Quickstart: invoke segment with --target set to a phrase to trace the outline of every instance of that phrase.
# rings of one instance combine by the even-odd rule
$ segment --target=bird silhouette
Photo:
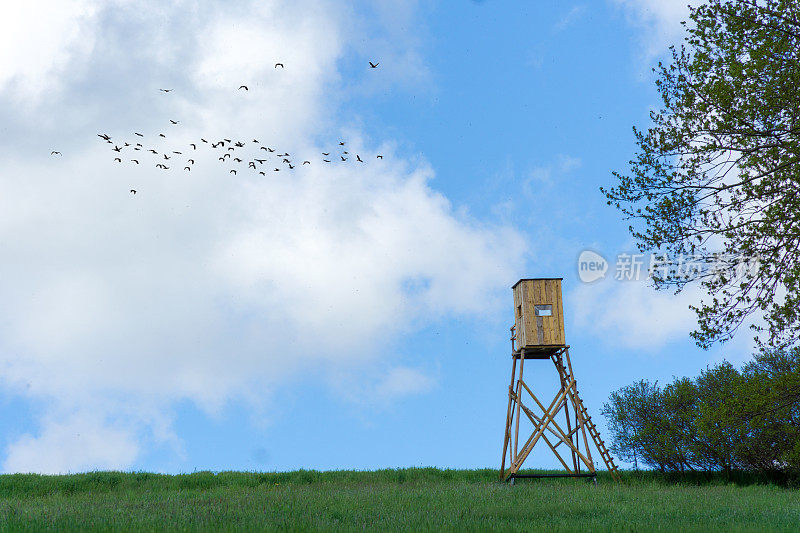
[[[262,171],[258,173],[261,174],[259,175],[265,176],[265,172]]]
[[[249,162],[249,168],[257,169],[256,168],[256,166],[254,162]]]
[[[223,139],[224,141],[230,144],[232,141],[229,139]]]
[[[139,161],[134,159],[130,160],[138,165],[139,163]]]
[[[167,93],[172,91],[172,89],[158,89],[161,91]]]
[[[170,123],[174,125],[175,125],[179,124],[179,121],[174,121],[176,120],[169,119]]]
[[[113,160],[120,163],[122,162],[121,158],[116,158]]]
[[[138,147],[134,147],[135,152],[136,151],[140,151],[141,148],[137,146]]]
[[[161,169],[165,168],[163,164],[159,163],[155,164],[156,168],[163,168]]]
[[[224,162],[225,160],[225,158],[223,157],[221,157],[217,159],[219,159],[219,160]]]
[[[125,142],[124,145],[126,147],[132,146],[130,144],[130,143]]]
[[[115,145],[113,149],[111,150],[114,150],[116,152],[121,152],[121,147]]]
[[[164,153],[164,158],[165,160],[169,160],[171,158],[165,154]]]
[[[254,138],[252,142],[255,143],[259,143],[259,141],[255,139]]]
[[[376,158],[379,159],[383,159],[383,156],[381,155],[377,155]]]
[[[280,66],[281,68],[285,68],[284,67],[283,63],[276,63],[275,66],[275,68],[278,68]]]
[[[167,138],[166,137],[163,133],[160,133],[159,136],[163,138]]]
[[[149,150],[149,151],[155,154],[159,154],[158,153],[156,150],[152,149]]]
[[[183,170],[186,170],[190,171],[191,169],[191,167],[187,166],[183,168],[185,169]]]
[[[237,147],[241,147],[240,148],[245,146],[244,143],[240,142],[236,142],[234,145]]]
[[[329,163],[332,161],[324,159],[322,160],[325,162]]]
[[[134,132],[134,134],[140,137],[143,137],[143,134],[136,132]]]
[[[136,146],[140,147],[144,146],[140,143],[136,143]]]
[[[347,158],[345,158],[342,156],[340,156],[342,161],[347,161]]]
[[[274,168],[274,171],[278,172],[280,169],[278,168]]]
[[[193,149],[196,150],[196,144],[192,143],[189,145],[192,146]]]
[[[238,158],[234,158],[234,161],[237,162],[242,162],[242,159]]]
[[[345,142],[341,141],[339,143],[340,146],[344,146],[345,144]]]
[[[358,162],[362,162],[363,164],[363,162],[358,154],[357,155],[357,160]]]
[[[262,164],[267,160],[263,159],[253,159],[256,161],[260,164]]]
[[[243,85],[242,84],[239,88],[239,90],[244,89],[247,91],[249,91],[249,88],[247,86]]]
[[[190,159],[187,161],[191,164],[193,164],[196,162],[192,159]]]
[[[303,161],[302,165],[303,163],[303,165],[308,164],[312,163],[311,162],[306,160],[307,161]]]
[[[369,60],[369,64],[371,68],[377,68],[377,66],[379,65],[379,61],[378,63],[374,63],[374,64],[370,61]]]
[[[343,151],[343,154],[349,154],[349,152],[347,151]]]
[[[322,155],[327,156],[331,155],[329,154],[331,153],[322,153]]]
[[[208,142],[206,139],[202,138],[200,140],[205,143],[209,143]]]
[[[286,163],[290,163],[290,160],[285,158],[283,158],[282,162]]]
[[[102,138],[107,141],[110,141],[111,139],[111,137],[106,134],[98,134],[97,136]]]
[[[233,173],[235,176],[237,173],[237,171],[232,169],[231,171],[230,169],[230,173]]]
[[[230,147],[229,146],[228,151],[235,151],[235,148],[234,147]]]
[[[131,188],[130,192],[135,195],[137,192],[136,190],[132,189]]]
[[[174,151],[171,153],[175,154],[182,155],[182,152],[178,151]]]
[[[62,155],[61,152],[57,151],[51,151],[51,155]]]

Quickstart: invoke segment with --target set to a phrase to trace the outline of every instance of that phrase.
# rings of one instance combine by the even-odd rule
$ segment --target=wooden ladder
[[[576,383],[575,387],[570,395],[573,405],[576,409],[583,426],[586,427],[610,474],[615,481],[621,481],[619,470],[590,416],[584,404],[579,396]],[[570,383],[573,379],[571,372],[571,364],[568,353],[568,347],[561,352],[555,353],[551,357],[559,373],[562,383]],[[563,364],[562,353],[566,352],[569,369]]]
[[[618,468],[615,464],[613,458],[610,453],[585,407],[581,400],[575,392],[574,399],[574,403],[577,407],[580,414],[584,421],[585,426],[587,427],[596,447],[604,461],[610,474],[616,481],[620,481],[620,477],[618,472]]]

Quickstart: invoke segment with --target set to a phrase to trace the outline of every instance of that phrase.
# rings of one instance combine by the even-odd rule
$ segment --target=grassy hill
[[[365,472],[347,471],[300,471],[283,473],[203,472],[175,476],[146,473],[99,472],[60,476],[0,475],[0,531],[81,530],[179,530],[183,531],[284,529],[405,530],[570,530],[797,531],[800,526],[800,491],[743,477],[734,483],[715,477],[699,476],[679,483],[652,473],[639,474],[625,473],[623,483],[616,483],[601,473],[597,486],[587,479],[518,480],[514,487],[497,481],[497,470],[444,470],[425,468]]]

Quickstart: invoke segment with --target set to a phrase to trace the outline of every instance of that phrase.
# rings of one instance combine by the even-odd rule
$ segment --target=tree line
[[[620,459],[633,463],[635,468],[644,466],[666,472],[725,471],[741,470],[769,474],[800,474],[800,347],[786,351],[772,351],[760,353],[740,370],[726,361],[708,368],[695,378],[676,378],[665,386],[643,380],[622,388],[612,393],[603,410],[608,422],[611,439],[611,449]]]

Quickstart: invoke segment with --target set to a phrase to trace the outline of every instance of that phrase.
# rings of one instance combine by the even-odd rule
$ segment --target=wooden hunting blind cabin
[[[515,317],[516,345],[526,359],[548,359],[552,353],[565,346],[564,321],[561,294],[561,284],[562,278],[540,278],[536,279],[521,279],[512,287],[514,299]]]
[[[618,470],[587,410],[579,396],[565,337],[561,282],[563,278],[530,278],[519,280],[513,287],[515,321],[511,329],[512,367],[500,477],[506,480],[525,477],[590,477],[596,481],[596,471],[589,443],[591,439],[613,478],[619,480]],[[553,362],[558,375],[559,391],[547,408],[541,403],[523,377],[526,360],[549,360]],[[567,472],[558,474],[519,474],[523,463],[539,441],[545,441]],[[520,443],[521,424],[533,429],[530,437]],[[559,452],[559,446],[570,455],[565,459]],[[563,422],[556,418],[563,411]],[[506,457],[510,463],[506,469]]]

